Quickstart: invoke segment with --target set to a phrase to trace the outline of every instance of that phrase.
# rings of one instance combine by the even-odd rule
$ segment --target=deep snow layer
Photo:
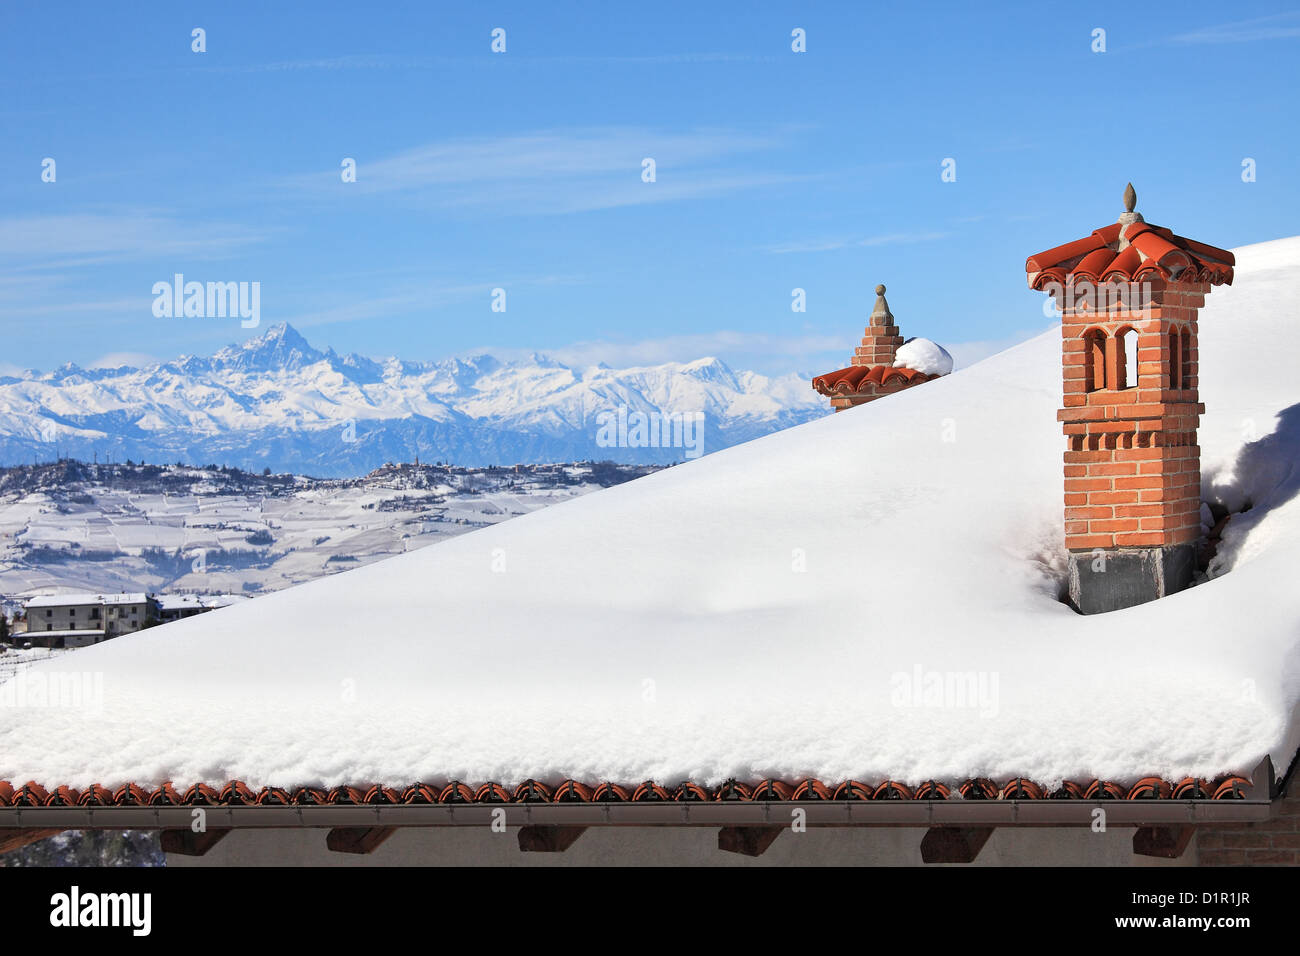
[[[13,708],[0,730],[0,778],[71,784],[246,779],[252,786],[575,777],[621,781],[818,776],[826,781],[1027,776],[1049,785],[1065,778],[1204,775],[1251,770],[1267,750],[1284,767],[1297,741],[1287,731],[1300,691],[1300,510],[1292,468],[1300,442],[1293,354],[1299,238],[1241,248],[1235,287],[1213,291],[1201,322],[1206,487],[1229,502],[1252,501],[1250,514],[1230,522],[1216,579],[1159,602],[1107,615],[1081,618],[1056,600],[1061,557],[1059,333],[1049,333],[925,386],[401,557],[66,656],[54,667],[103,672],[102,708]],[[933,683],[972,673],[975,699],[932,693]]]

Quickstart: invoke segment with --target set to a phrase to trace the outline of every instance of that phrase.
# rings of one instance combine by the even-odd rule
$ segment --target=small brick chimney
[[[905,343],[885,297],[886,287],[882,284],[876,287],[877,299],[868,321],[860,346],[855,349],[850,366],[815,377],[811,382],[815,391],[830,398],[834,411],[842,411],[939,377],[939,374],[929,374],[904,367],[894,367],[899,347]]]
[[[1090,236],[1030,257],[1026,266],[1030,287],[1053,294],[1062,315],[1063,406],[1058,413],[1067,441],[1064,462],[1065,543],[1069,553],[1069,597],[1081,613],[1097,613],[1142,603],[1188,587],[1192,580],[1200,532],[1200,453],[1196,435],[1204,405],[1199,401],[1197,314],[1212,286],[1231,283],[1235,261],[1230,252],[1174,235],[1169,229],[1147,224],[1135,210],[1136,195],[1130,183],[1125,192],[1125,210],[1116,223],[1094,231]]]

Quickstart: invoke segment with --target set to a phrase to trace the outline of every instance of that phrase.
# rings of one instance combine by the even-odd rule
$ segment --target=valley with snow
[[[16,613],[24,597],[57,591],[139,591],[262,594],[409,551],[654,471],[655,467],[588,463],[472,469],[427,465],[388,465],[360,478],[331,480],[183,466],[107,465],[65,461],[43,466],[0,469],[0,602]]]

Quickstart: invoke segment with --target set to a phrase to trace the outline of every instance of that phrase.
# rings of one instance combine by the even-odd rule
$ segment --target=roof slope
[[[1251,770],[1267,750],[1281,766],[1295,749],[1290,719],[1300,693],[1300,590],[1291,585],[1300,556],[1300,482],[1290,471],[1300,438],[1291,350],[1272,346],[1294,332],[1290,277],[1300,260],[1300,238],[1240,249],[1237,284],[1210,295],[1200,328],[1206,488],[1253,509],[1227,526],[1218,579],[1153,604],[1084,619],[1056,601],[1062,550],[1059,332],[1053,331],[928,385],[400,557],[84,650],[28,672],[37,681],[61,667],[102,674],[102,707],[12,707],[0,729],[0,779],[72,786],[244,781],[251,787],[495,780],[509,787],[529,778],[627,783],[817,778],[903,781],[1029,778],[1049,787],[1063,779],[1183,778]],[[961,675],[973,675],[974,700],[960,700]]]

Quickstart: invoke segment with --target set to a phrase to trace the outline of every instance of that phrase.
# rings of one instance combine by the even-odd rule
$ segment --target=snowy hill
[[[1297,322],[1291,286],[1300,260],[1300,237],[1239,249],[1235,286],[1214,290],[1200,318],[1205,492],[1234,510],[1210,581],[1149,605],[1083,618],[1059,602],[1062,538],[1059,332],[1049,333],[922,387],[421,550],[216,613],[76,652],[76,668],[104,673],[103,708],[13,708],[0,734],[0,778],[72,785],[245,780],[250,786],[458,780],[722,781],[728,776],[923,781],[1023,775],[1048,785],[1067,779],[1204,776],[1252,769],[1267,751],[1282,768],[1296,749],[1295,708],[1300,696],[1300,504],[1300,404],[1289,341]],[[974,675],[975,698],[930,693],[931,676]]]
[[[0,468],[0,602],[53,590],[127,591],[140,590],[264,593],[423,547],[597,489],[638,477],[659,466],[599,464],[536,465],[473,469],[424,464],[390,465],[355,479],[320,479],[163,465],[88,464],[65,460],[51,465]]]
[[[63,456],[227,464],[331,476],[359,475],[388,461],[439,460],[467,466],[584,460],[666,463],[699,456],[686,447],[609,447],[599,442],[600,415],[621,410],[666,416],[703,416],[702,452],[706,453],[827,414],[826,404],[797,375],[775,380],[750,372],[735,372],[717,358],[628,369],[572,368],[538,354],[525,361],[504,363],[490,356],[425,363],[389,359],[382,361],[316,349],[291,326],[281,324],[240,346],[230,346],[209,357],[187,357],[150,367],[84,370],[70,363],[55,371],[0,379],[0,465]]]

